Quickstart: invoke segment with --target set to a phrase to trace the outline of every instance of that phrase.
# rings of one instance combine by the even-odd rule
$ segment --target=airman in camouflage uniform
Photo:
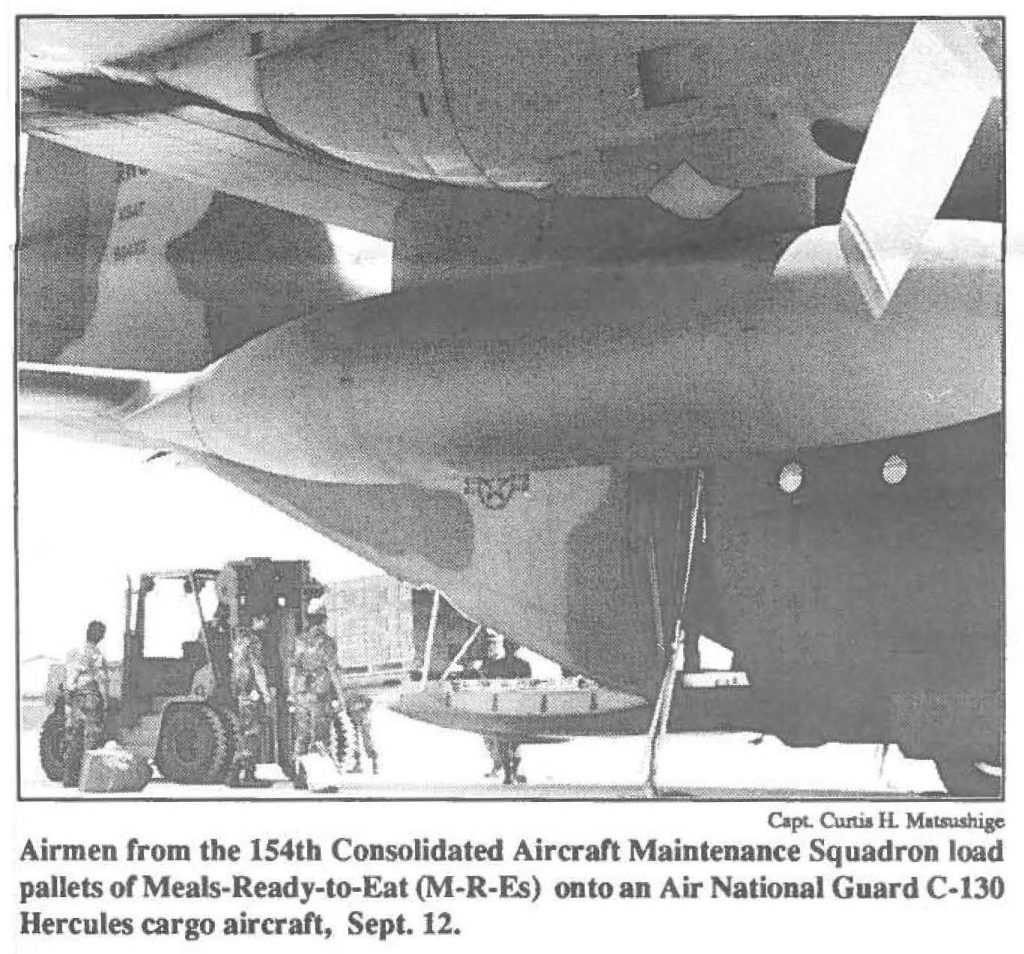
[[[330,731],[335,715],[345,704],[336,644],[325,628],[326,612],[318,605],[314,604],[307,613],[308,627],[296,639],[290,671],[290,708],[292,712],[294,729],[293,756],[298,774],[298,760],[320,744],[330,753],[331,749]]]
[[[532,672],[530,665],[516,656],[518,645],[487,629],[485,635],[486,656],[480,669],[485,679],[528,679]],[[503,773],[503,785],[526,783],[526,777],[519,772],[521,760],[519,743],[498,737],[485,737],[485,744],[492,761],[492,775],[500,768]]]
[[[352,773],[362,773],[362,751],[364,750],[371,763],[372,773],[376,775],[379,771],[379,753],[373,736],[371,716],[373,701],[371,697],[362,693],[350,693],[347,702],[347,711],[354,728]]]
[[[64,690],[65,695],[64,772],[63,784],[68,788],[78,785],[83,754],[102,745],[105,733],[104,718],[109,696],[109,678],[105,659],[98,645],[105,635],[106,627],[102,622],[94,620],[88,624],[85,645],[71,651],[66,659]]]
[[[265,784],[256,778],[256,754],[260,745],[264,713],[273,703],[263,659],[261,634],[270,621],[267,615],[257,615],[252,618],[250,626],[239,625],[232,634],[231,658],[231,685],[237,703],[240,726],[240,737],[229,785],[255,787]]]

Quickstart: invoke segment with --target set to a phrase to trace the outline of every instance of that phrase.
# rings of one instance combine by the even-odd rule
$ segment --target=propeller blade
[[[1000,94],[1000,76],[981,46],[977,32],[969,21],[930,21],[916,25],[881,98],[859,157],[841,220],[839,238],[843,254],[875,318],[881,317],[914,257],[918,245],[948,193],[992,99]]]

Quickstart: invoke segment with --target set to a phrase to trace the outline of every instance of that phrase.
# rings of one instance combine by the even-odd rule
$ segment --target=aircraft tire
[[[999,798],[1002,792],[1002,778],[988,774],[979,769],[975,761],[969,758],[959,756],[951,757],[935,758],[935,765],[949,796],[964,798]]]
[[[40,762],[47,779],[53,782],[61,782],[64,777],[64,745],[65,721],[62,707],[57,707],[48,714],[40,729],[38,744]]]
[[[211,784],[221,779],[230,763],[229,735],[225,722],[215,709],[203,702],[170,703],[164,711],[155,758],[157,767],[163,776],[170,781],[185,784]]]

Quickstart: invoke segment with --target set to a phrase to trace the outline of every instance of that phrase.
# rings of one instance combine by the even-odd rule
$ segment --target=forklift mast
[[[262,761],[277,761],[285,771],[291,770],[292,735],[290,715],[288,709],[288,680],[296,639],[306,626],[306,607],[310,598],[322,594],[323,588],[310,574],[308,561],[277,561],[266,558],[249,558],[227,564],[216,580],[219,611],[228,625],[211,626],[211,654],[216,672],[219,659],[230,652],[230,635],[238,626],[249,627],[254,616],[268,614],[271,622],[261,633],[263,663],[274,696],[268,716]],[[233,710],[237,708],[237,701],[230,697],[223,703]],[[219,693],[223,684],[218,680],[217,688]],[[230,695],[230,677],[226,689]]]

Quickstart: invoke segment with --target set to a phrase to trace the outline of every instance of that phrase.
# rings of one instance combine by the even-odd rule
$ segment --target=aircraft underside
[[[278,30],[234,20],[221,31],[85,72],[26,60],[24,121],[29,131],[19,256],[21,421],[95,440],[168,450],[203,466],[404,580],[437,587],[458,610],[587,678],[647,702],[594,728],[636,731],[658,696],[678,633],[686,644],[670,729],[751,729],[803,746],[829,741],[898,743],[907,755],[934,758],[949,771],[1003,760],[1004,539],[1002,138],[995,22],[796,24],[709,26],[661,23],[518,25],[509,44],[495,24],[297,24]],[[342,267],[342,225],[391,240],[388,280],[362,289]],[[748,685],[689,690],[701,635],[728,649]],[[847,61],[838,74],[832,44],[811,41],[841,27]]]
[[[752,456],[693,467],[638,471],[593,468],[532,475],[528,494],[516,493],[501,511],[488,510],[476,497],[395,487],[332,486],[271,476],[226,461],[206,458],[210,468],[399,576],[438,584],[455,606],[571,669],[652,699],[665,662],[664,643],[679,602],[691,484],[698,468],[705,476],[706,488],[683,625],[730,648],[750,687],[680,692],[671,726],[675,729],[744,728],[775,734],[791,744],[812,745],[828,740],[899,743],[907,754],[1000,762],[1002,745],[1003,521],[1002,418],[995,416],[922,435],[844,447],[805,450],[791,457]],[[802,467],[802,485],[789,494],[778,485],[781,472],[792,463]]]

